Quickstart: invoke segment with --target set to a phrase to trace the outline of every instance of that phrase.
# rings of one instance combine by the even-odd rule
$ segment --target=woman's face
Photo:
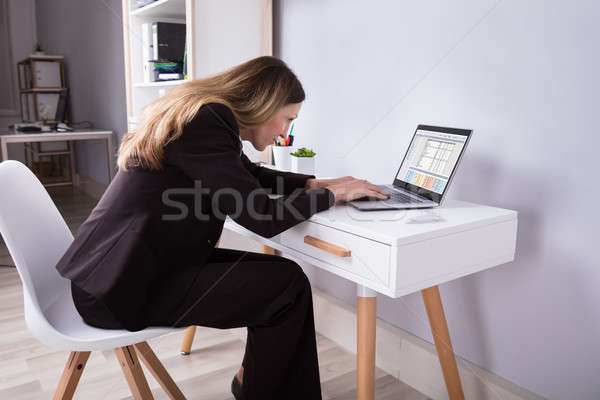
[[[284,136],[288,130],[291,122],[297,117],[302,104],[303,103],[292,103],[284,106],[270,119],[263,124],[255,128],[249,129],[240,129],[240,137],[244,140],[250,141],[256,150],[262,151],[269,145],[273,143],[274,139],[281,135]]]

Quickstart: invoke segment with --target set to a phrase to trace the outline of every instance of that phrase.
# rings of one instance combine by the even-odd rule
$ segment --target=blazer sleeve
[[[250,161],[246,155],[242,153],[241,157],[244,164],[253,176],[255,176],[263,187],[271,189],[273,193],[286,195],[290,194],[295,190],[305,188],[306,180],[310,178],[315,178],[314,175],[303,174],[281,171],[260,166]]]
[[[213,213],[228,216],[244,227],[264,237],[272,237],[305,220],[315,213],[328,209],[336,202],[333,193],[327,189],[301,190],[299,182],[301,178],[294,182],[296,190],[286,190],[287,195],[275,199],[268,196],[272,190],[264,188],[259,179],[269,180],[261,171],[254,176],[242,156],[235,118],[229,107],[214,103],[210,103],[201,107],[194,120],[185,126],[181,137],[171,143],[167,156],[167,163],[174,165],[185,173],[203,193],[201,199],[210,201]]]

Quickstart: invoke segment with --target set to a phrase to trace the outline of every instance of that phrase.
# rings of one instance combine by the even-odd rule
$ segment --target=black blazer
[[[86,221],[80,226],[73,242],[56,266],[59,273],[104,304],[127,330],[145,329],[148,313],[169,313],[179,304],[192,282],[195,271],[205,263],[221,234],[226,214],[239,224],[262,236],[271,237],[308,218],[313,214],[331,207],[335,201],[333,193],[326,189],[303,190],[306,180],[315,176],[281,172],[253,164],[243,153],[237,122],[231,110],[224,105],[212,103],[201,107],[194,119],[184,127],[181,137],[165,146],[164,168],[158,172],[136,167],[119,171]],[[277,199],[269,198],[268,193],[286,195]]]

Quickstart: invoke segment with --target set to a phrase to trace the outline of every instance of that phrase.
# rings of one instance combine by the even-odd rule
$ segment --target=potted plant
[[[42,104],[40,108],[40,117],[43,126],[47,125],[47,124],[49,117],[49,113],[50,109],[49,105],[45,104]]]
[[[313,150],[302,147],[292,153],[290,153],[292,157],[292,162],[291,164],[293,172],[307,174],[311,175],[314,174],[315,168],[315,158],[316,154]]]
[[[37,42],[34,48],[33,53],[35,55],[43,55],[45,54],[41,47],[42,46],[38,43]]]

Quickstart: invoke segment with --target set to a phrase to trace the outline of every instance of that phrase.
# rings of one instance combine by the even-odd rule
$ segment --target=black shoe
[[[239,382],[237,378],[237,374],[235,374],[231,384],[231,391],[234,396],[235,400],[245,400],[245,397],[243,396],[241,384]]]

